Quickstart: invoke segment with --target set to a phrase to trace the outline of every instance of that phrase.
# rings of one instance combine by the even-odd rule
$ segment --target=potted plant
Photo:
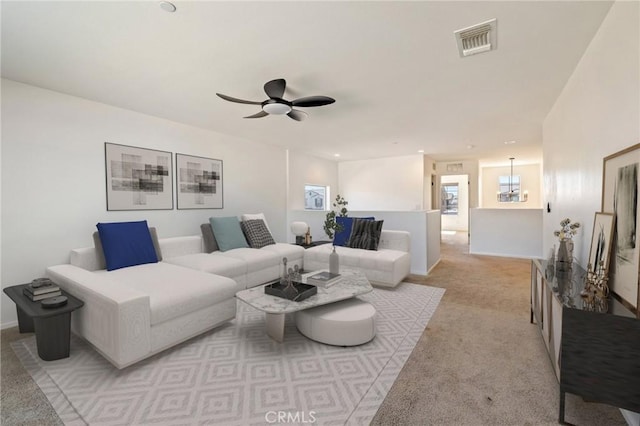
[[[348,203],[345,199],[338,194],[333,204],[333,209],[326,213],[326,217],[323,228],[327,236],[332,240],[335,234],[335,233],[341,231],[341,226],[336,221],[336,217],[346,217],[348,212],[346,207]]]

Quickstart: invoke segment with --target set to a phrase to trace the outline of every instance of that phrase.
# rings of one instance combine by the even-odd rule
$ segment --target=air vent
[[[460,56],[464,57],[497,49],[497,23],[496,19],[490,20],[473,26],[458,30],[454,32],[456,39]]]
[[[461,163],[450,163],[446,165],[446,168],[447,172],[458,172],[463,170],[463,164]]]

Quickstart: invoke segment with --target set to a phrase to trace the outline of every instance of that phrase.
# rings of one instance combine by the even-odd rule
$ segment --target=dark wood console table
[[[531,272],[531,323],[535,321],[540,329],[560,386],[559,422],[564,424],[565,392],[578,395],[589,401],[605,403],[620,408],[640,412],[640,320],[613,298],[608,299],[609,310],[604,313],[589,311],[584,309],[580,293],[584,287],[585,270],[575,263],[569,273],[557,273],[545,260],[533,259]]]

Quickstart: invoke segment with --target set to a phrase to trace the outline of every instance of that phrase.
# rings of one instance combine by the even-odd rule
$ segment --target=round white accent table
[[[357,298],[353,298],[296,312],[296,325],[301,334],[311,339],[322,343],[339,346],[353,346],[367,343],[375,337],[376,333],[375,319],[376,315],[375,309],[372,305]]]

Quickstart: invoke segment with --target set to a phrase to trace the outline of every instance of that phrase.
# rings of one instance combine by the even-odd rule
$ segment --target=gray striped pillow
[[[383,224],[383,220],[379,220],[379,221],[354,218],[353,222],[352,231],[349,240],[349,247],[371,250],[377,250],[379,243]]]

